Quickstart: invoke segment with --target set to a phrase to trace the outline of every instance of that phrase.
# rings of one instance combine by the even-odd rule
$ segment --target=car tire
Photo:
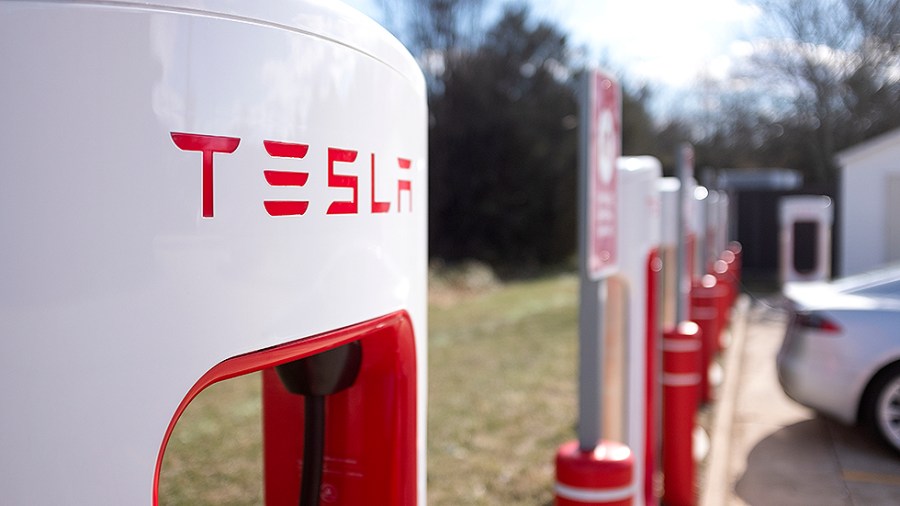
[[[863,400],[863,409],[864,421],[873,429],[876,434],[898,452],[900,452],[900,364],[894,364],[880,372],[872,381]]]

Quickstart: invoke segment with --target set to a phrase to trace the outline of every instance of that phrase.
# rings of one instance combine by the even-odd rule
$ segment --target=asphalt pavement
[[[788,320],[777,296],[752,298],[745,295],[738,302],[728,337],[730,342],[721,359],[725,379],[719,387],[712,415],[711,442],[700,499],[702,506],[748,505],[753,506],[843,506],[900,505],[900,456],[857,427],[845,427],[797,404],[785,396],[776,379],[775,358]]]

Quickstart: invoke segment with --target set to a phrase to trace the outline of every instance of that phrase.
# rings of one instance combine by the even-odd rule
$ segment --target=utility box
[[[362,345],[362,362],[353,386],[327,400],[329,416],[324,475],[334,504],[362,504],[352,495],[364,491],[370,504],[425,504],[427,134],[425,81],[412,56],[383,28],[341,3],[162,0],[152,3],[124,0],[115,2],[46,2],[0,1],[0,334],[4,350],[0,355],[0,488],[3,504],[156,504],[160,463],[177,416],[200,390],[217,381],[308,357],[354,341]],[[296,476],[303,411],[285,414],[295,429],[266,427],[267,450],[279,436],[295,449],[266,462],[293,466],[265,471]],[[267,413],[288,412],[302,399],[267,399]],[[267,483],[269,504],[297,494]]]

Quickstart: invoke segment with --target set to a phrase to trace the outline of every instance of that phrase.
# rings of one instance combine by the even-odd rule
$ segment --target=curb
[[[730,486],[728,479],[731,436],[743,352],[750,304],[750,299],[745,293],[738,298],[735,316],[730,327],[731,339],[724,358],[724,379],[719,394],[719,400],[716,404],[712,424],[711,447],[703,489],[701,491],[700,506],[725,506]]]

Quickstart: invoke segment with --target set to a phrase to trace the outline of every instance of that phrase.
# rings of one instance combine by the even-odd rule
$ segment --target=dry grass
[[[540,505],[552,503],[553,458],[558,445],[573,437],[576,414],[577,277],[563,276],[532,281],[459,287],[454,283],[432,283],[435,292],[430,310],[428,457],[428,497],[430,505]],[[262,503],[259,375],[253,375],[216,384],[204,392],[189,406],[175,430],[164,460],[160,489],[161,505],[230,505]]]
[[[576,390],[576,338],[577,280],[574,276],[511,284],[482,294],[472,294],[444,307],[432,306],[430,314],[430,389],[428,448],[429,503],[434,506],[468,504],[546,504],[552,501],[553,459],[558,444],[574,437]]]
[[[250,505],[263,503],[262,486],[261,395],[261,376],[257,373],[215,384],[200,393],[186,409],[175,428],[164,456],[160,479],[160,505],[208,506],[221,505]]]

